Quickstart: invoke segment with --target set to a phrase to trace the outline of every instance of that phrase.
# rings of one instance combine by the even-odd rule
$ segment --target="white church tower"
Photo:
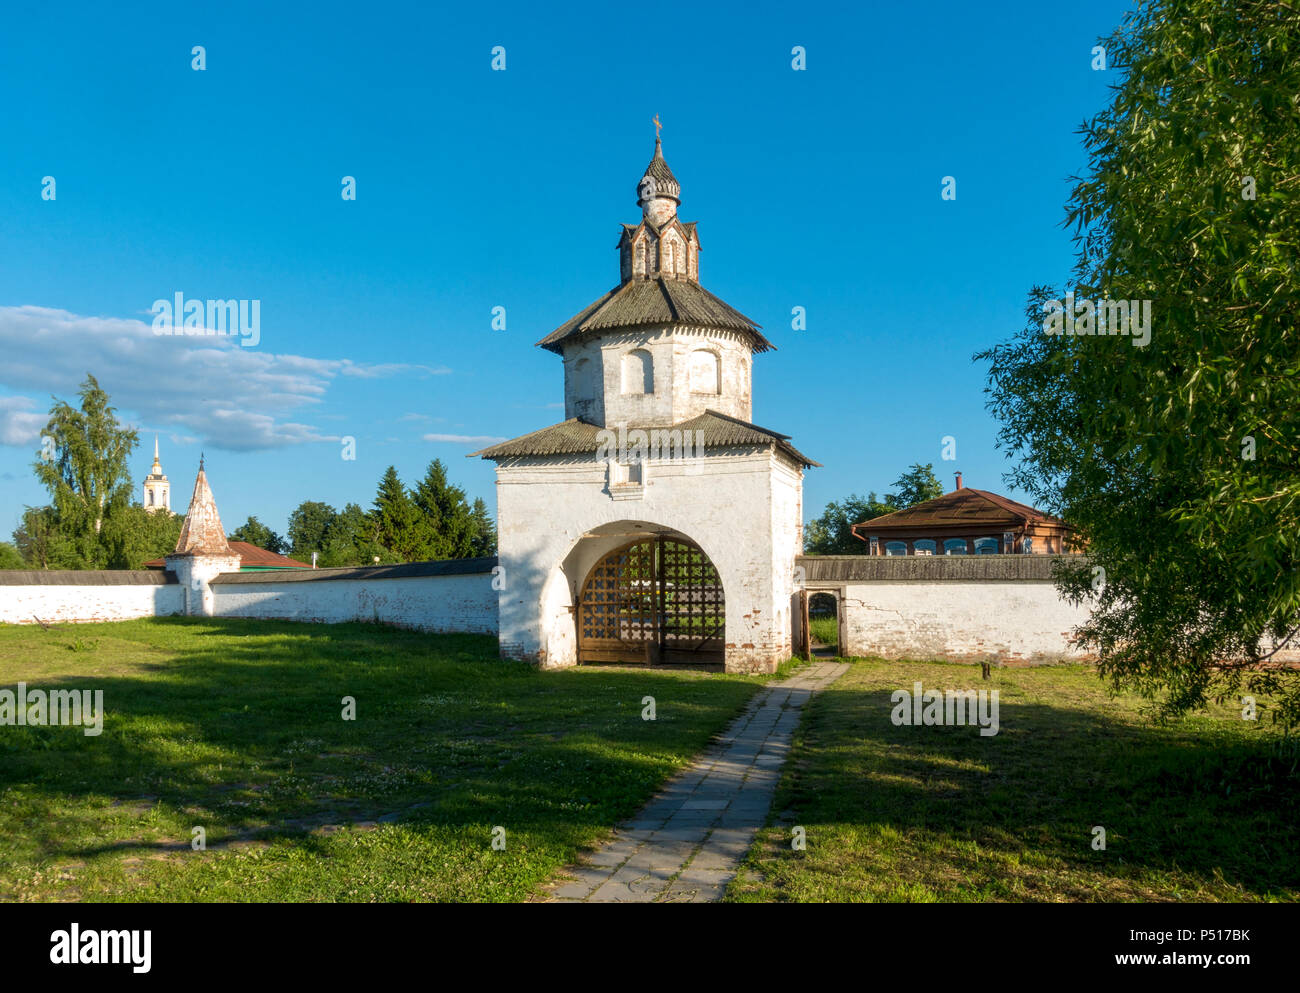
[[[162,472],[159,457],[158,439],[155,435],[155,450],[152,467],[149,475],[145,479],[143,485],[143,506],[146,511],[151,512],[162,510],[170,513],[170,486],[167,476]]]
[[[605,662],[703,665],[734,671],[771,671],[790,655],[795,556],[801,552],[802,475],[812,463],[781,435],[752,424],[752,356],[773,349],[754,322],[700,286],[698,229],[678,219],[681,191],[656,139],[654,154],[636,189],[641,222],[624,225],[618,242],[621,283],[537,343],[563,358],[566,421],[476,453],[497,463],[501,648],[503,656],[526,658],[547,666]]]

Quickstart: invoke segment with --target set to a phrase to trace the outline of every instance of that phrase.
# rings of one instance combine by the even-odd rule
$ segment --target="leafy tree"
[[[106,554],[106,569],[142,569],[144,562],[164,557],[175,549],[184,521],[184,516],[158,511],[150,512],[137,503],[117,510],[106,522],[101,538]]]
[[[1107,50],[1122,74],[1110,104],[1080,129],[1090,162],[1067,207],[1078,249],[1074,275],[1076,300],[1152,301],[1147,326],[1098,335],[1099,317],[1077,303],[1075,333],[1047,333],[1064,297],[1041,285],[1030,290],[1027,326],[1008,341],[975,356],[989,365],[989,406],[1002,422],[999,444],[1018,462],[1008,478],[1079,529],[1089,560],[1061,568],[1061,590],[1094,609],[1076,633],[1114,687],[1135,689],[1158,702],[1163,717],[1188,713],[1215,697],[1276,695],[1280,722],[1300,725],[1300,687],[1295,670],[1257,666],[1280,644],[1295,645],[1300,622],[1300,326],[1295,320],[1300,291],[1300,58],[1300,9],[1276,0],[1149,0],[1138,5]],[[1107,331],[1120,324],[1112,309]]]
[[[7,542],[0,542],[0,570],[29,569],[28,563],[23,558],[15,545]]]
[[[246,542],[275,553],[282,554],[287,547],[285,541],[270,528],[258,520],[257,516],[250,516],[245,523],[229,535],[229,539]]]
[[[70,538],[60,529],[57,513],[53,507],[26,507],[20,523],[12,535],[14,543],[29,566],[34,569],[79,569],[88,567],[80,543]]]
[[[893,485],[898,488],[897,494],[886,494],[885,502],[897,509],[905,509],[914,505],[942,496],[944,491],[942,486],[934,474],[932,462],[924,465],[914,464],[895,481]]]
[[[291,514],[288,521],[288,541],[291,557],[304,561],[310,561],[310,556],[313,551],[321,551],[324,546],[326,534],[336,516],[336,510],[331,506],[322,502],[304,501]]]
[[[870,551],[867,543],[853,536],[851,529],[852,525],[901,509],[889,501],[893,498],[886,497],[886,502],[880,502],[875,492],[871,492],[865,499],[853,494],[842,502],[829,502],[822,515],[806,524],[804,539],[805,552],[809,554],[835,555],[852,554],[866,554]]]
[[[484,557],[497,555],[497,534],[495,522],[482,498],[475,498],[471,511],[471,517],[473,524],[473,535],[470,550],[470,557]]]
[[[97,536],[106,517],[114,507],[128,505],[132,488],[128,460],[138,441],[137,432],[122,425],[94,376],[89,373],[79,389],[80,410],[56,399],[43,433],[54,441],[54,455],[49,461],[39,456],[34,465],[37,478],[49,490],[62,525],[86,526]]]
[[[400,562],[418,561],[434,544],[434,532],[429,522],[400,479],[394,466],[389,466],[380,482],[372,511],[377,542],[383,549],[381,560]]]
[[[335,567],[373,564],[374,556],[384,557],[384,550],[377,541],[375,525],[371,517],[357,504],[349,503],[335,516],[324,537],[324,547],[318,562],[321,567]]]

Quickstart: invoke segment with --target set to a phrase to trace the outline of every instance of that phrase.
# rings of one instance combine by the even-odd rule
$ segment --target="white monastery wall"
[[[184,612],[184,589],[177,583],[140,583],[141,574],[128,572],[115,579],[103,573],[92,574],[105,579],[93,581],[89,573],[71,574],[80,582],[52,581],[66,577],[67,573],[47,573],[44,580],[37,573],[28,585],[0,584],[0,623],[21,624],[111,621],[180,614]]]
[[[1017,662],[1044,662],[1084,658],[1083,654],[1070,643],[1070,632],[1089,616],[1086,606],[1074,606],[1060,598],[1052,582],[1016,580],[1001,582],[977,581],[887,581],[844,585],[843,592],[842,654],[897,658]]]
[[[211,584],[214,616],[272,619],[333,623],[352,621],[376,622],[426,631],[497,634],[498,592],[492,588],[491,572],[404,578],[323,579],[278,579],[271,573],[246,573],[220,577]]]

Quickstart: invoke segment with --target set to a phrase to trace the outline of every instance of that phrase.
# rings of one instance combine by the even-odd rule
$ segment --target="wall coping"
[[[0,586],[154,586],[175,585],[178,581],[174,573],[160,570],[0,570]]]
[[[804,583],[883,582],[991,582],[999,581],[1052,582],[1055,563],[1065,560],[1075,563],[1087,562],[1086,555],[1015,554],[942,556],[875,556],[865,555],[796,556],[796,566],[804,568]]]
[[[489,574],[498,563],[496,556],[478,558],[420,562],[379,566],[289,570],[249,573],[222,573],[211,580],[209,585],[278,585],[284,583],[315,582],[346,580],[370,581],[444,576]]]

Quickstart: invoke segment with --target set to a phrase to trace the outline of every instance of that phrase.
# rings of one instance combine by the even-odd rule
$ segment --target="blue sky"
[[[1024,497],[1001,483],[1006,468],[972,354],[1018,329],[1029,285],[1068,277],[1073,252],[1062,209],[1084,158],[1075,128],[1104,104],[1117,73],[1091,69],[1093,44],[1119,24],[1127,4],[1090,2],[965,4],[491,5],[360,4],[274,5],[41,5],[8,11],[0,83],[0,537],[6,538],[26,505],[46,502],[30,470],[51,396],[71,399],[87,370],[96,374],[143,441],[132,463],[137,483],[147,474],[157,431],[177,510],[185,509],[201,449],[228,530],[253,513],[279,531],[302,499],[368,504],[387,464],[412,484],[435,456],[449,464],[453,480],[494,506],[493,464],[463,457],[489,439],[516,436],[563,419],[561,360],[533,343],[616,284],[619,223],[637,221],[636,184],[653,151],[653,115],[661,116],[665,156],[683,187],[680,217],[700,223],[702,284],[760,324],[778,349],[755,360],[754,422],[783,433],[825,466],[806,475],[805,517],[851,492],[884,491],[909,463],[933,462],[947,488],[960,468],[967,484]],[[259,343],[152,335],[150,306],[179,292],[188,297],[260,300]],[[941,438],[957,438],[957,461],[940,461]],[[791,330],[792,307],[806,308],[807,331]],[[342,176],[356,177],[356,201],[341,199]],[[940,199],[942,177],[956,178],[957,200]],[[342,460],[340,437],[356,438],[356,460]],[[492,308],[506,307],[506,331],[491,330]],[[490,69],[496,45],[506,48],[506,71]],[[804,46],[807,70],[791,69],[793,47]],[[56,199],[42,200],[43,177],[54,176]],[[204,71],[191,68],[196,45],[207,53]]]

